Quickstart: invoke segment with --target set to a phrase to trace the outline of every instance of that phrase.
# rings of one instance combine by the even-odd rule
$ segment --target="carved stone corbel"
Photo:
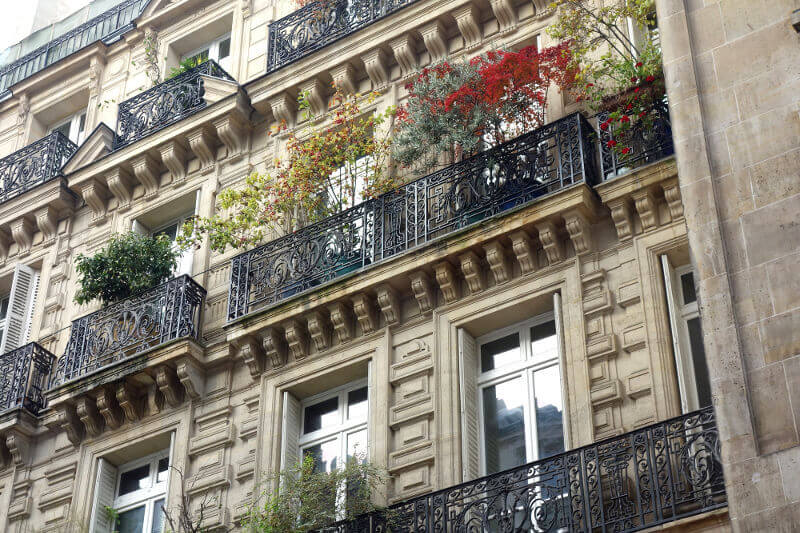
[[[172,407],[177,407],[183,402],[183,388],[180,384],[174,369],[167,365],[161,365],[155,369],[155,377],[158,388],[164,396],[167,403]]]
[[[480,42],[482,36],[481,31],[478,8],[475,4],[470,3],[453,11],[452,14],[455,19],[460,32],[464,40],[464,49],[470,49]]]
[[[262,342],[265,353],[272,363],[273,368],[281,366],[286,364],[288,354],[286,342],[282,333],[275,328],[269,328],[264,332],[264,336]]]
[[[306,316],[307,326],[308,331],[318,351],[326,350],[331,344],[331,324],[321,311],[315,311]]]
[[[273,115],[276,121],[283,124],[288,127],[292,126],[294,124],[296,116],[296,98],[287,92],[282,92],[269,99],[269,104]]]
[[[237,342],[239,349],[239,354],[247,365],[251,375],[255,380],[265,371],[265,357],[264,350],[259,340],[251,336],[247,336]]]
[[[181,359],[176,366],[176,373],[180,382],[183,386],[186,395],[193,400],[197,400],[201,397],[203,390],[203,382],[204,378],[202,369],[193,361],[188,359]]]
[[[52,244],[57,236],[58,224],[57,212],[53,207],[48,205],[40,209],[35,212],[35,217],[37,225],[43,236],[44,245]]]
[[[249,124],[239,113],[231,112],[213,122],[217,135],[227,150],[228,157],[236,156],[242,153],[246,147],[249,129]]]
[[[429,276],[423,271],[418,271],[411,274],[411,287],[418,304],[420,312],[425,313],[433,309],[435,303],[434,296]]]
[[[97,408],[96,400],[89,396],[81,396],[76,401],[76,413],[85,427],[90,436],[97,436],[101,434],[105,425],[104,420]]]
[[[633,235],[633,220],[630,203],[628,197],[623,197],[606,202],[609,209],[610,209],[611,217],[614,223],[619,241],[629,240]]]
[[[79,418],[74,407],[68,404],[63,404],[57,407],[57,424],[66,434],[71,443],[75,446],[79,446],[84,437],[85,431],[84,427]]]
[[[115,166],[106,175],[106,182],[110,191],[118,201],[117,208],[120,212],[124,212],[130,208],[133,195],[133,184],[131,178],[126,170],[119,166]]]
[[[358,81],[356,77],[356,71],[352,65],[348,62],[330,69],[330,74],[334,85],[347,94],[354,94],[358,92]]]
[[[563,244],[560,239],[554,224],[550,221],[545,221],[535,225],[539,235],[539,239],[542,244],[548,259],[548,263],[551,265],[563,260],[565,256]]]
[[[446,303],[454,303],[460,296],[460,287],[453,266],[448,262],[441,262],[434,266],[436,280],[443,294]]]
[[[512,29],[516,25],[517,19],[516,11],[513,0],[490,0],[491,8],[498,23],[501,32]]]
[[[656,200],[651,190],[639,190],[631,194],[644,231],[652,229],[658,226],[658,217]]]
[[[377,48],[362,54],[361,58],[372,84],[373,89],[378,89],[387,85],[389,81],[388,61],[384,49]]]
[[[295,359],[300,360],[309,355],[309,336],[304,323],[296,319],[294,319],[287,322],[284,326],[285,335],[289,351]]]
[[[377,314],[372,299],[367,295],[363,293],[359,293],[352,297],[353,310],[360,326],[363,334],[368,334],[378,329],[378,323]]]
[[[417,59],[414,44],[414,40],[410,34],[405,34],[390,41],[388,45],[392,48],[395,59],[399,65],[402,78],[411,74],[417,69]]]
[[[390,285],[381,285],[376,288],[376,294],[378,305],[386,321],[387,325],[392,325],[400,322],[401,314],[399,301],[395,290]]]
[[[169,171],[172,178],[172,186],[180,186],[185,180],[187,172],[186,166],[187,160],[186,150],[183,145],[176,140],[172,140],[159,147],[159,151],[163,162]]]
[[[187,134],[188,143],[191,150],[200,162],[200,171],[203,173],[213,168],[216,158],[216,140],[212,132],[206,125]]]
[[[300,85],[300,91],[305,94],[313,115],[318,116],[324,113],[328,107],[328,102],[327,85],[320,79],[315,77],[306,81]]]
[[[112,429],[116,429],[120,427],[124,421],[124,413],[118,402],[115,392],[109,387],[102,387],[98,390],[97,403],[97,407],[100,413],[103,417],[107,426]]]
[[[437,20],[418,28],[431,58],[431,62],[435,62],[444,58],[447,54],[446,30],[441,22]]]
[[[146,153],[138,157],[131,160],[131,165],[137,180],[142,184],[145,190],[145,198],[152,198],[157,194],[160,182],[160,168],[158,162],[150,155]]]
[[[3,263],[7,260],[10,246],[13,241],[12,237],[7,234],[5,230],[0,229],[0,262]]]
[[[680,188],[677,180],[671,182],[663,183],[662,186],[663,193],[668,206],[669,212],[672,220],[676,220],[682,217],[684,212],[681,197]]]
[[[524,231],[521,230],[508,235],[512,242],[512,249],[523,274],[533,272],[537,267],[537,263],[535,247],[532,245],[530,236]]]
[[[354,337],[354,322],[351,309],[341,302],[337,302],[328,306],[329,315],[334,329],[340,342],[344,343],[350,340]]]
[[[34,226],[25,216],[11,222],[11,232],[13,239],[17,245],[19,255],[25,255],[29,253],[33,244]]]
[[[128,421],[135,422],[141,419],[143,415],[143,398],[141,393],[132,385],[126,382],[122,382],[117,385],[116,398],[119,405]]]
[[[21,465],[27,462],[28,458],[28,452],[31,448],[30,439],[17,431],[11,431],[5,435],[5,445],[10,456],[10,460],[17,465]]]
[[[582,213],[575,211],[564,213],[565,226],[572,242],[576,253],[579,255],[591,252],[593,248],[591,233],[591,225],[587,218]]]
[[[468,286],[471,294],[475,294],[485,289],[485,282],[483,274],[483,269],[479,259],[474,252],[470,251],[459,256],[460,267]]]
[[[493,241],[484,245],[485,255],[496,284],[504,283],[510,280],[512,276],[512,271],[508,255],[503,245],[498,241]]]

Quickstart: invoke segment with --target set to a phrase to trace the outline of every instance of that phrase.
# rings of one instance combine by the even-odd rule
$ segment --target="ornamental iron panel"
[[[719,437],[712,406],[606,440],[394,505],[388,513],[373,513],[323,529],[323,533],[379,533],[510,532],[632,532],[727,506],[721,461]]]
[[[590,142],[591,125],[577,112],[513,140],[409,183],[402,187],[232,258],[227,320],[235,320],[259,308],[271,306],[289,297],[434,240],[579,182],[595,184],[594,150]]]
[[[53,132],[45,137],[5,157],[0,160],[0,203],[5,202],[35,187],[61,175],[61,168],[77,149],[76,145],[60,132]]]
[[[382,18],[419,0],[335,0],[331,2],[316,2],[310,3],[286,16],[270,23],[267,66],[268,73],[294,62],[344,37],[372,24]]]
[[[188,275],[183,275],[133,297],[120,301],[72,322],[70,338],[66,351],[58,361],[51,388],[69,381],[103,369],[167,342],[182,338],[199,338],[200,314],[206,291]]]
[[[134,21],[142,12],[150,0],[125,0],[107,11],[93,18],[0,69],[0,94],[13,85],[29,77],[73,53],[101,40],[106,43],[111,43],[127,31],[134,27]]]
[[[114,142],[114,150],[123,147],[193,114],[207,106],[204,96],[205,89],[203,75],[232,81],[236,81],[213,60],[208,60],[203,63],[157,85],[119,104],[118,111],[118,129]]]
[[[619,142],[632,149],[631,154],[621,155],[607,145],[612,136],[609,131],[599,130],[599,143],[602,179],[606,180],[628,172],[633,168],[657,161],[674,154],[673,140],[668,108],[666,102],[661,102],[656,106],[653,120],[651,124],[645,124],[638,120],[624,136],[624,141]],[[601,113],[596,116],[598,124],[604,122],[608,117],[608,113]]]
[[[46,401],[43,393],[47,386],[51,370],[55,361],[55,356],[34,342],[0,355],[0,411],[4,411],[22,407],[35,414],[41,409],[45,407]]]

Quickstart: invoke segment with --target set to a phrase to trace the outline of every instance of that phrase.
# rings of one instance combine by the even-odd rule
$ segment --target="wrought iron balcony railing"
[[[21,407],[35,414],[46,405],[43,393],[47,386],[55,356],[36,343],[30,343],[19,348],[0,355],[0,412]]]
[[[231,81],[236,81],[213,60],[208,60],[203,63],[157,85],[119,104],[118,111],[118,129],[114,142],[115,149],[132,143],[205,108],[207,104],[204,98],[204,81],[202,76],[210,76]]]
[[[288,235],[237,256],[232,260],[228,307],[228,321],[236,320],[254,310],[275,304],[289,297],[434,240],[455,231],[579,182],[595,183],[594,147],[590,139],[591,127],[581,115],[576,113],[422,178]]]
[[[414,3],[419,0],[332,0],[334,1],[313,2],[306,5],[287,16],[270,23],[267,66],[267,73],[272,72],[333,43],[337,40],[370,25],[383,17]]]
[[[666,102],[656,108],[652,124],[636,123],[624,136],[623,144],[631,149],[631,154],[621,155],[607,145],[612,136],[609,132],[600,130],[599,140],[600,150],[601,172],[602,178],[606,180],[625,173],[633,168],[662,159],[674,153],[673,141],[668,108]],[[596,120],[600,123],[606,120],[608,113],[597,115]]]
[[[68,345],[65,353],[58,361],[51,385],[55,387],[69,381],[103,369],[167,342],[182,338],[198,338],[202,305],[206,291],[189,276],[183,275],[133,297],[108,306],[96,312],[73,321]]]
[[[60,175],[62,166],[77,151],[77,146],[59,132],[54,132],[45,137],[11,154],[0,160],[0,203],[7,201],[34,187],[46,182]]]
[[[121,35],[133,27],[134,20],[139,16],[150,0],[125,0],[125,1],[38,48],[0,69],[0,93],[4,92],[9,87],[33,75],[67,56],[100,40],[107,43],[112,42]]]
[[[387,513],[377,513],[324,528],[323,533],[383,533],[389,530],[396,533],[495,532],[632,532],[727,506],[720,454],[719,436],[712,407],[694,412],[519,467],[397,504]]]

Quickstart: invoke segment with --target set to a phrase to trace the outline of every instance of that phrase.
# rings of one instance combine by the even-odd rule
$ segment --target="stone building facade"
[[[796,387],[792,261],[798,251],[791,200],[797,195],[797,78],[791,56],[798,37],[788,22],[791,8],[696,6],[691,2],[657,1],[677,157],[670,134],[650,137],[646,157],[622,169],[599,148],[592,124],[568,98],[551,97],[548,125],[511,142],[513,158],[544,153],[535,182],[518,174],[522,191],[473,202],[437,218],[419,206],[442,205],[444,193],[472,187],[485,163],[463,162],[414,184],[423,201],[388,196],[343,221],[331,219],[242,254],[210,252],[208,242],[182,256],[175,280],[108,309],[76,304],[75,257],[91,254],[119,232],[167,233],[186,216],[214,214],[217,194],[283,154],[287,136],[266,134],[275,123],[305,126],[296,94],[305,92],[314,111],[327,110],[331,81],[350,92],[379,91],[374,109],[404,102],[407,78],[439,58],[468,58],[491,48],[549,44],[545,30],[554,18],[545,1],[464,0],[385,2],[341,33],[304,35],[295,3],[266,0],[126,0],[0,70],[0,305],[3,309],[0,517],[6,531],[110,531],[106,505],[141,525],[136,531],[157,531],[160,505],[175,511],[185,500],[209,530],[238,529],[253,499],[275,485],[273,476],[306,451],[339,462],[357,446],[393,476],[380,504],[397,505],[407,528],[446,532],[475,519],[489,531],[508,515],[520,530],[594,529],[758,530],[762,519],[790,531],[798,497],[791,473],[796,467]],[[772,48],[761,78],[720,67],[743,54],[736,43],[759,31]],[[501,503],[490,489],[450,489],[488,475],[524,503]],[[182,59],[198,54],[214,60],[161,83]],[[783,132],[774,139],[756,135],[763,125],[781,122]],[[752,106],[747,120],[717,102]],[[307,251],[336,248],[333,264]],[[776,239],[765,225],[772,219],[785,235]],[[714,21],[714,42],[698,28]],[[337,422],[308,428],[327,415]],[[778,68],[782,85],[766,80]],[[751,26],[734,24],[745,11]],[[767,83],[763,100],[751,94]],[[706,337],[698,345],[700,315]]]

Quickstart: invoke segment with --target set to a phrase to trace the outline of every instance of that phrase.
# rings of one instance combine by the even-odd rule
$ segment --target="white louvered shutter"
[[[98,462],[97,476],[95,480],[95,484],[89,533],[109,533],[114,530],[105,508],[113,506],[116,486],[117,468],[106,460],[101,457]]]
[[[564,333],[562,302],[560,292],[555,292],[553,296],[553,303],[559,359],[560,371],[562,381],[561,385],[563,412],[568,417],[570,412],[567,390],[567,374],[566,353]],[[563,423],[564,430],[565,448],[570,450],[572,443],[570,425],[567,417]]]
[[[299,441],[301,425],[301,415],[302,411],[300,401],[286,390],[283,394],[283,407],[281,451],[281,470],[292,469],[300,459],[299,446]]]
[[[194,251],[194,246],[188,246],[181,254],[178,259],[178,265],[175,273],[176,277],[185,274],[191,276],[192,274]],[[199,206],[201,190],[196,190],[194,214],[195,215],[199,214]],[[179,224],[176,235],[181,233],[181,227]]]
[[[680,335],[678,329],[678,318],[679,314],[675,297],[675,288],[673,287],[674,271],[667,255],[662,255],[661,258],[667,303],[670,329],[673,344],[674,358],[679,385],[682,412],[685,413],[689,412],[689,402],[686,394],[687,386],[686,377],[687,373],[684,367],[685,358],[681,348]]]
[[[477,381],[479,369],[477,344],[474,338],[463,329],[458,329],[459,358],[459,381],[461,412],[462,478],[464,482],[477,478],[480,474],[480,463],[478,397]]]
[[[8,306],[5,334],[0,345],[0,354],[16,349],[24,344],[28,333],[33,304],[33,298],[38,282],[38,272],[25,265],[18,264],[15,269]]]
[[[39,272],[35,271],[32,291],[29,298],[29,306],[26,321],[26,329],[22,345],[23,344],[29,343],[33,320],[40,284],[41,276]]]

